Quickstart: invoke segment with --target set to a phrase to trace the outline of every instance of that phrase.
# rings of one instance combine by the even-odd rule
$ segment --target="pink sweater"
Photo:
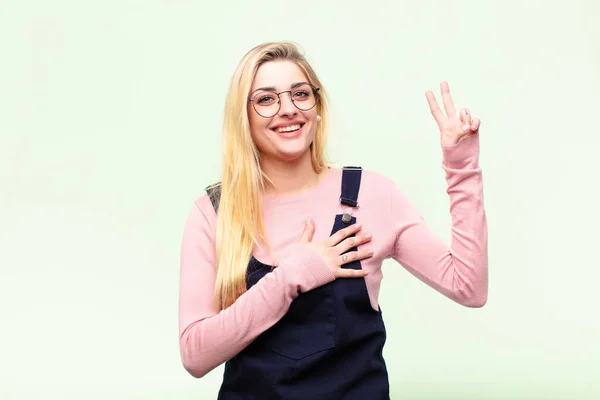
[[[208,196],[204,195],[196,200],[185,224],[181,252],[179,322],[181,356],[184,367],[194,377],[201,377],[240,352],[260,334],[281,319],[298,293],[310,290],[333,280],[334,276],[317,255],[298,242],[307,218],[312,218],[315,224],[314,241],[322,241],[331,233],[335,215],[349,209],[339,203],[342,170],[332,167],[326,178],[315,189],[298,194],[279,196],[266,195],[264,199],[264,220],[267,235],[274,249],[274,260],[265,252],[255,251],[254,256],[264,263],[278,266],[238,299],[232,306],[219,312],[212,306],[215,275],[215,254],[214,241],[216,216]],[[414,206],[393,181],[373,171],[363,170],[359,198],[360,209],[352,211],[365,232],[372,233],[372,241],[366,245],[374,250],[373,257],[362,261],[362,265],[369,273],[365,280],[373,308],[378,310],[378,295],[382,278],[381,265],[385,259],[392,258],[426,284],[447,297],[467,307],[481,307],[486,303],[488,283],[487,224],[483,201],[482,175],[479,165],[479,136],[475,135],[451,147],[442,147],[443,160],[442,167],[446,174],[452,221],[450,246],[446,245],[426,224]]]

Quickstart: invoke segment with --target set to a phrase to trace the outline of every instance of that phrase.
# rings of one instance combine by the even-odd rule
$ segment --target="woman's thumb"
[[[305,243],[307,243],[311,241],[313,236],[314,230],[314,223],[313,221],[310,217],[306,222],[304,228],[304,230],[300,239],[300,242]]]

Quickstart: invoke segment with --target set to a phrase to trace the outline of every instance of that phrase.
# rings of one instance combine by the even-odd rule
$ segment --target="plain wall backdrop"
[[[599,180],[600,4],[594,1],[314,1],[223,1],[161,0],[50,1],[2,0],[0,12],[0,399],[214,399],[220,385],[222,366],[198,381],[185,373],[179,358],[177,319],[179,253],[183,224],[193,201],[219,177],[222,110],[229,80],[243,53],[263,41],[292,40],[302,47],[330,94],[332,108],[330,155],[337,165],[358,164],[396,179],[434,230],[446,240],[450,239],[449,203],[442,169],[439,134],[423,93],[431,88],[440,100],[439,82],[448,80],[457,107],[467,107],[481,120],[481,162],[489,227],[490,302],[482,309],[466,309],[439,295],[392,261],[385,262],[381,301],[389,336],[385,351],[394,399],[588,400],[600,398],[599,245]]]

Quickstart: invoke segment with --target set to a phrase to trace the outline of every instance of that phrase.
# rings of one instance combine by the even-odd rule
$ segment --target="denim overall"
[[[281,320],[257,337],[252,343],[226,363],[218,400],[270,400],[274,399],[297,400],[389,400],[389,386],[386,365],[382,355],[386,334],[381,312],[373,309],[370,302],[364,278],[339,278],[332,282],[300,295],[291,303],[289,310]],[[343,167],[340,202],[347,206],[357,208],[362,169],[358,167]],[[272,266],[261,263],[251,256],[247,272],[247,288],[249,289],[271,270]],[[331,234],[356,222],[356,218],[346,213],[334,215]],[[213,185],[207,189],[214,206],[218,210],[219,186]],[[342,268],[361,269],[360,260],[345,264]]]

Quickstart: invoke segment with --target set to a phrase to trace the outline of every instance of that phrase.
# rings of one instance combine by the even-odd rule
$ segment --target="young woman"
[[[293,44],[287,43],[266,43],[245,54],[233,76],[226,102],[221,180],[195,201],[184,228],[181,255],[180,296],[180,346],[183,365],[192,376],[199,378],[225,362],[225,369],[219,399],[315,399],[376,400],[389,398],[388,375],[382,354],[386,333],[378,302],[382,262],[391,257],[430,287],[466,307],[481,307],[487,302],[487,225],[483,202],[482,177],[478,162],[480,122],[465,109],[456,110],[446,83],[441,85],[445,114],[430,91],[425,95],[438,126],[452,220],[452,239],[450,248],[433,233],[399,187],[385,176],[356,166],[337,168],[328,165],[324,156],[328,117],[326,93],[315,72]]]

